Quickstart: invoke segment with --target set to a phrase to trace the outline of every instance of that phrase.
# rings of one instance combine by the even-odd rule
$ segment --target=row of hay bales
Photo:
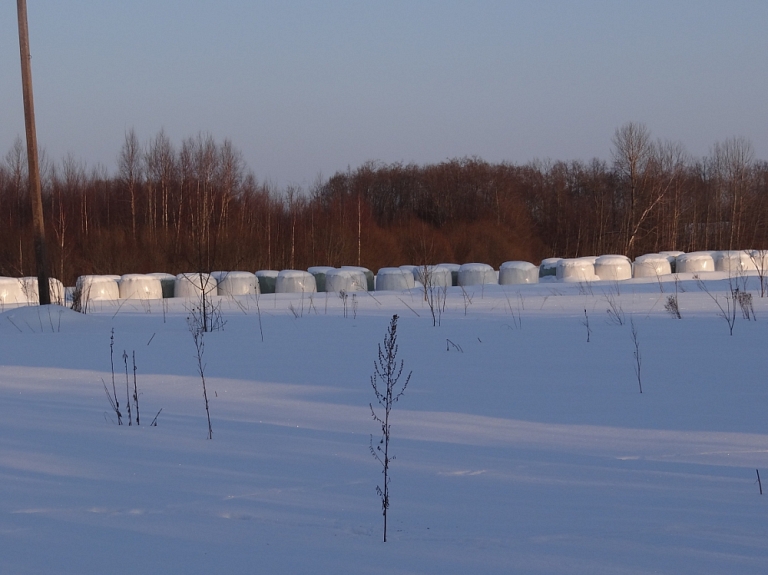
[[[633,263],[627,257],[619,255],[606,255],[598,257],[588,257],[561,259],[557,258],[549,258],[542,261],[539,267],[539,278],[553,278],[564,281],[623,280],[633,278],[653,278],[674,273],[701,273],[717,271],[731,273],[738,273],[768,270],[768,250],[732,250],[730,251],[701,251],[685,253],[678,251],[666,251],[638,256]]]
[[[165,274],[89,275],[79,277],[72,293],[84,301],[97,300],[181,298],[197,298],[204,294],[227,296],[254,295],[265,293],[294,293],[375,291],[398,291],[427,286],[442,288],[492,284],[511,285],[537,283],[540,279],[565,281],[622,280],[633,278],[652,278],[674,273],[698,273],[718,271],[733,273],[768,270],[768,250],[742,250],[738,251],[700,251],[688,253],[667,251],[639,256],[634,262],[622,255],[604,255],[599,257],[551,258],[543,260],[539,266],[523,261],[509,261],[501,265],[497,273],[490,265],[479,263],[456,264],[448,263],[426,266],[407,265],[381,268],[376,275],[366,268],[354,266],[316,266],[306,270],[263,270],[255,273],[240,271],[204,273]],[[0,304],[34,304],[38,302],[37,277],[14,278],[0,277]],[[50,279],[52,301],[64,302],[66,290],[59,280]]]

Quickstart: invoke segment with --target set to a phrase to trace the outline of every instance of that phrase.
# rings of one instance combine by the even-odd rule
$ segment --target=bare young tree
[[[395,457],[391,455],[389,450],[391,435],[390,415],[394,404],[403,396],[413,372],[409,372],[402,385],[398,386],[404,367],[404,361],[397,361],[398,346],[397,341],[397,327],[398,315],[393,315],[384,340],[384,348],[379,343],[378,352],[378,357],[374,364],[374,373],[371,377],[371,383],[378,405],[384,410],[377,413],[372,404],[369,405],[373,419],[380,425],[381,436],[376,446],[373,445],[373,434],[370,439],[370,451],[373,457],[381,464],[384,477],[383,487],[377,486],[376,490],[381,500],[384,524],[383,535],[383,541],[387,542],[387,513],[390,505],[389,494],[389,467]]]
[[[768,290],[768,283],[766,280],[768,276],[768,250],[754,250],[749,253],[750,257],[756,268],[760,287],[760,298],[765,297]]]
[[[203,395],[205,408],[207,417],[208,429],[207,439],[212,439],[212,426],[211,422],[205,375],[206,364],[204,360],[205,343],[204,338],[205,333],[201,327],[200,323],[192,317],[187,318],[189,330],[192,336],[196,351],[197,370],[202,382]]]

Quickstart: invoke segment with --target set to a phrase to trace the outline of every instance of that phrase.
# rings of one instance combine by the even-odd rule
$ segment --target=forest
[[[371,162],[317,181],[306,188],[291,186],[280,188],[256,178],[233,143],[201,133],[174,144],[162,130],[144,143],[129,129],[118,153],[114,174],[102,166],[89,167],[71,154],[57,162],[41,155],[46,236],[51,274],[71,286],[78,275],[229,270],[302,269],[315,265],[360,265],[373,269],[404,264],[485,262],[497,268],[503,261],[609,254],[637,255],[665,250],[767,249],[768,162],[756,159],[750,141],[737,137],[713,144],[708,157],[691,157],[681,143],[655,140],[643,123],[626,123],[613,133],[611,158],[586,161],[534,161],[524,164],[492,163],[470,156],[427,165]],[[26,148],[18,138],[0,162],[0,276],[35,276],[31,209],[27,191]]]

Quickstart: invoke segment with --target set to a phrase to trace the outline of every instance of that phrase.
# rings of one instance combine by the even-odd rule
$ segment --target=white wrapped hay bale
[[[672,273],[672,268],[669,260],[667,256],[660,254],[646,254],[636,258],[633,264],[633,277],[638,278],[642,278],[649,277],[654,278]]]
[[[400,291],[415,288],[415,283],[414,276],[410,271],[399,268],[391,267],[386,267],[378,270],[375,283],[376,291]]]
[[[313,275],[315,279],[317,290],[319,292],[326,292],[326,273],[331,270],[336,269],[331,266],[311,266],[307,271]]]
[[[120,299],[162,299],[163,295],[162,286],[159,279],[147,274],[127,274],[122,276],[119,285],[119,293]]]
[[[460,286],[467,286],[489,284],[498,284],[497,274],[491,265],[480,263],[468,263],[461,265],[458,274],[458,282]]]
[[[440,263],[439,266],[443,268],[448,269],[451,273],[452,282],[452,286],[458,286],[458,273],[460,268],[460,264],[452,263]]]
[[[181,298],[199,299],[203,296],[217,295],[217,280],[208,273],[193,272],[189,273],[177,274],[174,290],[174,297]]]
[[[256,295],[260,293],[258,281],[254,273],[243,271],[233,271],[229,272],[220,272],[213,274],[217,281],[217,293],[221,296],[231,296]]]
[[[174,298],[174,293],[176,276],[172,274],[166,273],[150,273],[149,276],[157,278],[160,282],[162,290],[162,294],[163,298]]]
[[[26,296],[27,300],[26,303],[35,305],[39,304],[38,277],[29,276],[17,279],[20,283],[22,291]],[[49,278],[49,295],[51,303],[62,305],[65,303],[66,291],[62,283],[57,278]]]
[[[675,273],[693,273],[710,272],[715,271],[714,266],[714,261],[711,252],[701,251],[697,252],[685,253],[676,257]]]
[[[449,287],[453,286],[452,271],[443,265],[432,265],[428,266],[420,266],[415,271],[415,280],[423,286],[432,287]]]
[[[260,294],[268,294],[275,293],[276,282],[280,271],[274,270],[260,270],[255,273],[259,286]]]
[[[529,262],[521,261],[509,261],[504,263],[500,266],[499,273],[499,284],[504,285],[510,285],[538,283],[539,277],[539,267]]]
[[[118,282],[111,277],[95,275],[85,275],[78,278],[76,282],[76,291],[79,291],[81,302],[85,302],[95,300],[118,300],[120,297]]]
[[[539,266],[539,278],[548,277],[557,277],[557,265],[561,258],[547,258],[542,260]]]
[[[594,264],[591,257],[589,258],[569,258],[559,260],[557,264],[556,279],[567,282],[573,282],[592,281],[597,279],[594,272]]]
[[[336,292],[367,291],[367,280],[363,272],[350,269],[334,269],[326,273],[326,292]]]
[[[604,255],[597,258],[594,263],[594,274],[601,280],[622,280],[631,279],[632,275],[632,265],[630,259],[622,255]]]
[[[22,283],[19,278],[0,277],[0,303],[4,304],[27,304],[28,300],[27,295],[22,288]]]
[[[751,250],[747,253],[749,253],[751,259],[755,266],[756,270],[764,275],[768,272],[768,250]]]
[[[684,254],[685,252],[673,250],[669,251],[660,251],[659,254],[665,256],[668,260],[670,264],[671,269],[671,273],[676,273],[676,263],[677,257]]]
[[[342,269],[357,271],[361,272],[364,276],[366,281],[364,291],[374,291],[375,286],[374,283],[374,275],[372,271],[367,268],[358,266],[342,266],[341,270]]]
[[[281,270],[276,279],[275,293],[313,293],[317,292],[315,277],[307,271],[297,270]]]
[[[749,271],[754,271],[757,269],[755,261],[751,257],[749,252],[742,250],[736,251],[718,251],[713,253],[714,267],[715,271],[720,271],[734,274]]]

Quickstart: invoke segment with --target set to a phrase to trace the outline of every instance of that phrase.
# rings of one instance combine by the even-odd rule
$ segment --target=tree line
[[[636,255],[664,250],[768,248],[767,222],[768,163],[755,159],[751,144],[741,137],[714,144],[708,157],[694,158],[678,143],[653,140],[645,125],[630,123],[615,130],[611,160],[571,161],[536,161],[525,164],[489,163],[477,158],[454,159],[432,165],[368,163],[316,182],[305,189],[291,185],[281,189],[257,179],[232,143],[200,134],[175,145],[163,131],[142,144],[132,129],[125,134],[114,174],[102,166],[89,167],[71,155],[58,162],[41,157],[47,241],[52,274],[71,286],[77,275],[228,270],[303,269],[313,265],[362,265],[371,269],[406,264],[479,261],[496,266],[509,259],[537,262],[542,258],[608,254]],[[17,139],[0,163],[0,276],[34,275],[31,218],[24,145]]]

